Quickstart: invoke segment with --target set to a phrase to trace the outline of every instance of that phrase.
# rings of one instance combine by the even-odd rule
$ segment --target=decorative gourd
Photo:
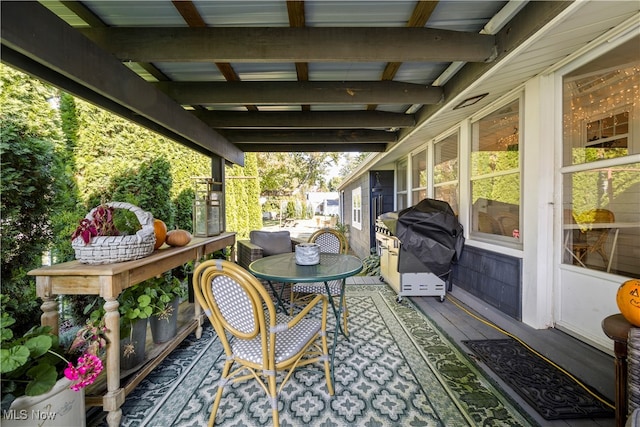
[[[163,221],[158,219],[154,219],[154,233],[156,238],[156,242],[154,246],[154,250],[159,248],[165,243],[167,235],[167,226]]]
[[[624,282],[619,288],[617,292],[616,299],[617,305],[625,319],[634,325],[640,327],[640,279],[631,279]]]
[[[171,246],[185,246],[191,241],[192,237],[191,233],[185,230],[179,229],[175,229],[177,230],[172,230],[167,233],[166,239],[166,243]]]

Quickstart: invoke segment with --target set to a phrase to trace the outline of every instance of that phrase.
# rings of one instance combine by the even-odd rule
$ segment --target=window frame
[[[427,148],[425,147],[410,154],[411,162],[411,170],[410,174],[411,178],[411,202],[413,206],[427,197],[428,181],[428,177]],[[424,169],[416,168],[420,161],[424,161]],[[419,182],[420,178],[424,178],[424,182]],[[418,179],[414,178],[418,177]]]
[[[468,195],[469,207],[469,234],[473,239],[516,249],[522,249],[524,240],[523,223],[524,199],[523,195],[524,137],[524,94],[520,92],[485,111],[481,114],[471,118],[469,126],[470,132],[468,160],[468,179],[469,191]],[[518,163],[517,167],[486,173],[474,173],[474,162],[473,155],[479,151],[474,149],[474,143],[479,140],[477,128],[482,121],[502,109],[515,102],[518,102]],[[519,184],[518,193],[518,229],[511,236],[484,232],[477,230],[478,219],[474,220],[476,213],[474,209],[474,183],[489,179],[498,178],[507,176],[517,176]],[[503,150],[507,152],[511,150]]]
[[[351,200],[352,204],[351,215],[352,213],[352,221],[351,226],[359,230],[362,230],[362,190],[361,186],[359,186],[352,190],[352,196]]]
[[[460,129],[456,128],[454,131],[445,136],[434,141],[432,145],[432,150],[433,154],[432,158],[432,191],[433,197],[437,199],[436,194],[438,188],[450,186],[455,186],[455,207],[449,202],[456,215],[459,215],[460,197]],[[446,162],[437,163],[437,146],[440,144],[450,143],[453,136],[455,138],[456,150],[456,162],[455,179],[451,180],[436,181],[436,167]]]

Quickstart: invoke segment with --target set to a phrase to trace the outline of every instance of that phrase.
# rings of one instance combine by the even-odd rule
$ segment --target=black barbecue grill
[[[450,276],[452,264],[459,259],[464,243],[463,229],[449,204],[443,201],[432,199],[425,199],[414,206],[397,212],[386,213],[378,217],[376,224],[376,237],[381,266],[381,279],[390,284],[397,291],[399,301],[402,296],[439,296],[443,302],[447,287],[451,288]]]

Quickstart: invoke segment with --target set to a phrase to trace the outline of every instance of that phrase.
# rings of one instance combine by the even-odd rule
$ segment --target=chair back
[[[478,214],[478,231],[481,232],[492,234],[502,235],[503,233],[502,227],[500,225],[493,217],[488,214],[484,212],[480,211]]]
[[[519,229],[519,215],[509,212],[501,212],[496,215],[495,219],[499,225],[501,230],[501,234],[510,237],[514,236],[514,231]]]
[[[309,237],[309,242],[318,244],[320,247],[320,252],[342,254],[347,253],[347,243],[344,235],[336,230],[325,228],[327,229],[322,229],[315,232]]]
[[[231,335],[240,340],[253,340],[260,336],[263,346],[263,362],[267,363],[268,319],[276,320],[276,312],[275,307],[265,288],[256,278],[243,268],[231,262],[219,259],[206,261],[199,265],[194,272],[194,291],[195,297],[207,315],[223,345],[226,353],[229,358],[233,354],[229,339]]]
[[[589,230],[589,224],[593,223],[600,224],[615,223],[615,216],[613,212],[605,209],[594,209],[589,211],[586,216],[589,222],[586,226]],[[588,236],[592,236],[593,240],[588,238],[591,242],[592,250],[596,251],[604,245],[607,239],[610,229],[611,228],[599,228],[597,229],[590,229]]]
[[[615,223],[615,216],[613,212],[609,210],[605,209],[595,209],[590,211],[588,216],[593,217],[593,223]]]

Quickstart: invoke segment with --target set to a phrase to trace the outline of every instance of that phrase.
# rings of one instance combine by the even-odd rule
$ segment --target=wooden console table
[[[107,336],[109,343],[106,349],[106,372],[107,392],[102,396],[87,396],[86,401],[88,406],[102,406],[104,410],[108,411],[107,420],[109,426],[115,427],[120,425],[122,414],[121,407],[127,394],[185,338],[194,330],[199,339],[202,333],[202,318],[200,305],[194,303],[195,317],[180,329],[177,336],[165,346],[155,358],[145,366],[141,375],[134,375],[134,380],[122,388],[120,381],[120,339],[119,326],[120,318],[117,298],[123,290],[191,261],[198,263],[201,258],[216,251],[235,245],[235,233],[224,233],[218,236],[203,238],[194,238],[189,245],[182,247],[164,247],[141,259],[127,262],[99,265],[91,265],[73,261],[32,270],[28,274],[36,277],[37,294],[43,301],[41,323],[49,326],[58,334],[58,310],[57,295],[98,295],[105,299],[105,324],[108,330]]]

